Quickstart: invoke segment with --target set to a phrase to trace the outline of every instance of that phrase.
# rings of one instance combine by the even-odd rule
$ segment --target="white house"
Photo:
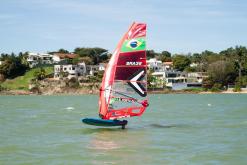
[[[147,63],[148,68],[153,70],[156,71],[161,71],[163,68],[162,61],[156,59],[156,58],[152,58],[146,61]]]
[[[44,53],[28,53],[27,61],[29,64],[29,65],[31,68],[38,64],[53,64],[53,55]]]
[[[63,77],[65,76],[70,79],[73,77],[75,77],[84,76],[86,73],[86,66],[84,62],[83,63],[79,63],[76,65],[69,64],[67,65],[54,65],[54,79],[58,79]]]
[[[164,71],[165,70],[172,70],[173,68],[173,62],[163,62]]]
[[[191,62],[190,67],[197,67],[199,65],[196,63],[192,63]]]
[[[0,65],[2,65],[3,61],[0,61]]]
[[[151,74],[156,77],[158,80],[158,82],[162,80],[163,80],[164,83],[162,84],[174,90],[179,90],[184,89],[197,87],[201,87],[202,83],[197,81],[197,79],[193,77],[187,77],[189,76],[185,73],[177,71],[171,70],[165,70],[167,71],[159,72],[155,72]]]
[[[184,77],[181,72],[172,70],[173,71],[168,70],[164,70],[166,71],[156,72],[152,73],[152,77],[153,76],[160,80],[163,80],[164,84],[164,85],[169,87],[172,86],[172,83],[176,82],[178,78],[180,78]]]
[[[107,64],[105,63],[99,63],[99,71],[104,71],[106,68]]]
[[[167,76],[165,80],[167,88],[168,87],[169,87],[174,90],[180,90],[184,89],[193,88],[201,87],[202,85],[202,76],[203,78],[206,76],[203,76],[199,73],[183,73],[181,72],[175,77],[171,74]],[[199,77],[196,77],[197,76]]]
[[[167,87],[169,87],[174,90],[178,90],[190,88],[201,87],[202,85],[202,80],[209,76],[204,72],[193,72],[187,73],[173,70],[171,66],[172,66],[172,63],[166,63],[171,67],[165,67],[165,64],[163,69],[156,71],[152,73],[152,76],[156,77],[157,82],[163,81],[163,85],[164,85]]]
[[[196,82],[201,83],[202,83],[203,79],[207,78],[208,76],[206,72],[191,72],[189,73],[188,74],[188,78],[195,79]]]
[[[99,65],[87,65],[86,68],[87,71],[85,72],[89,75],[95,75],[93,74],[99,71]]]

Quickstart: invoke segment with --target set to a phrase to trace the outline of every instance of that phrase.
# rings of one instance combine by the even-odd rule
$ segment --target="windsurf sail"
[[[102,119],[115,119],[127,117],[138,116],[142,115],[148,105],[147,92],[147,78],[146,49],[146,24],[142,23],[133,23],[127,32],[120,41],[111,57],[103,77],[101,86],[100,90],[99,109],[99,114]]]

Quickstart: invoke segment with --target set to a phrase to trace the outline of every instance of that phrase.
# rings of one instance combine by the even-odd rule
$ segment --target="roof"
[[[33,56],[44,57],[48,57],[46,56],[51,57],[54,56],[52,54],[44,53],[36,53],[30,52],[29,51],[28,56]]]
[[[67,53],[55,53],[53,54],[61,58],[62,59],[68,58],[73,59],[79,56],[77,54]]]
[[[162,61],[155,59],[157,58],[152,58],[148,60],[147,59],[147,63],[154,63],[152,62],[162,63]]]
[[[163,64],[168,65],[173,65],[173,62],[163,62]]]
[[[100,66],[102,66],[106,67],[107,65],[107,63],[99,63]]]

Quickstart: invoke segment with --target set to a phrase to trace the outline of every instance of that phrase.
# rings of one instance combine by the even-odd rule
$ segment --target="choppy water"
[[[0,165],[25,164],[94,164],[98,165],[107,164],[156,164],[227,164],[247,164],[247,95],[240,95],[234,94],[226,95],[222,94],[216,95],[150,95],[150,107],[142,117],[131,118],[125,130],[118,128],[101,128],[85,125],[80,122],[80,118],[85,117],[97,117],[97,107],[98,97],[94,95],[70,96],[0,96]]]

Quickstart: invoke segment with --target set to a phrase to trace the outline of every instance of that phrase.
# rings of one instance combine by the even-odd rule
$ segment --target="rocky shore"
[[[99,94],[100,83],[99,82],[89,83],[85,83],[77,81],[65,80],[44,79],[46,80],[44,80],[36,82],[34,82],[30,84],[28,89],[24,90],[24,89],[20,90],[2,89],[0,91],[0,95],[73,95],[94,94]],[[204,91],[201,89],[192,89],[180,90],[158,89],[148,89],[148,93],[151,94],[214,94],[219,93],[226,94],[247,93],[247,89],[240,91],[242,92],[234,92],[233,90],[229,89],[225,91],[213,92],[208,91]]]
[[[99,90],[94,88],[95,89],[83,88],[55,88],[51,89],[44,89],[40,91],[21,90],[8,90],[0,91],[0,95],[75,95],[94,94],[99,94]],[[208,92],[191,91],[183,90],[179,91],[165,90],[158,90],[154,91],[152,90],[147,92],[150,94],[247,94],[247,91],[243,91],[237,92],[230,91],[212,92]]]

